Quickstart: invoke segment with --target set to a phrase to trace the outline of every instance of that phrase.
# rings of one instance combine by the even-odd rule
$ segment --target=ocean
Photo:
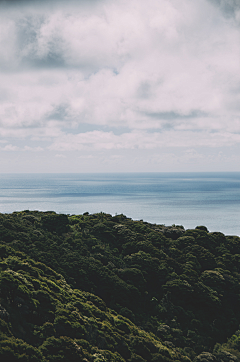
[[[185,229],[194,228],[199,225],[205,225],[209,231],[220,231],[228,235],[240,235],[240,172],[232,173],[145,173],[61,174],[0,174],[0,213],[10,213],[14,211],[29,210],[54,211],[58,213],[75,214],[105,212],[113,215],[122,214],[135,220],[142,220],[157,224],[174,225],[183,225]]]

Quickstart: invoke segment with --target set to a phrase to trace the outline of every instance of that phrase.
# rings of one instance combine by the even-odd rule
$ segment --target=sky
[[[2,173],[39,172],[119,172],[240,171],[240,0],[73,0],[0,1],[0,169]]]

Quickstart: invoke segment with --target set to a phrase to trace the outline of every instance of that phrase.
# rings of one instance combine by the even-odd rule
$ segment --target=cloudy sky
[[[240,171],[240,0],[93,0],[63,1],[45,0],[12,1],[0,1],[0,172],[68,172],[191,171]]]

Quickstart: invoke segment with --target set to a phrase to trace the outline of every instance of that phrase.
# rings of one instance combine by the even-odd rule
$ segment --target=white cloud
[[[121,0],[117,2],[108,1],[90,2],[43,2],[24,2],[9,6],[1,6],[0,19],[0,135],[18,148],[18,139],[24,140],[29,151],[35,149],[31,142],[44,142],[37,147],[49,150],[65,151],[131,149],[153,150],[160,147],[230,147],[240,143],[240,69],[239,56],[240,50],[238,17],[239,13],[238,1],[230,0],[200,0],[196,2],[188,0],[151,0],[147,3],[142,0]],[[95,130],[82,132],[83,125],[91,125]],[[120,126],[130,130],[116,134]]]
[[[39,147],[34,147],[24,146],[23,150],[25,151],[36,152],[41,152],[45,150],[43,148],[38,146]]]
[[[186,131],[179,133],[174,130],[169,130],[164,132],[157,132],[149,133],[142,131],[134,131],[130,133],[125,133],[121,135],[114,135],[113,132],[108,132],[96,131],[83,133],[74,135],[70,134],[59,137],[49,147],[50,150],[68,151],[73,151],[87,149],[105,149],[109,150],[116,149],[154,149],[158,148],[161,149],[165,147],[192,147],[196,146],[211,147],[218,147],[231,146],[240,143],[240,134],[234,134],[227,132],[221,132],[213,133],[204,131],[200,132],[196,132],[196,136],[192,131]],[[200,138],[196,143],[196,137]]]
[[[5,151],[14,151],[18,150],[18,147],[15,146],[11,144],[7,144],[6,146],[2,147],[0,147],[0,150]]]
[[[66,158],[66,155],[60,154],[56,154],[55,157],[58,158]]]

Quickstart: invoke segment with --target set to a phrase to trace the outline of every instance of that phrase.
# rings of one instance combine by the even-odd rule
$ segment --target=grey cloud
[[[62,6],[62,5],[67,4],[82,4],[80,5],[87,4],[93,4],[101,2],[106,0],[103,0],[57,0],[12,0],[1,0],[0,3],[1,6],[9,6],[13,5],[14,6],[18,5],[23,6],[23,5],[28,6],[32,5],[36,6],[37,5],[42,6],[43,4],[46,5],[50,6],[53,4],[58,4]]]
[[[239,0],[207,0],[210,2],[219,7],[223,13],[227,16],[235,17],[236,13],[236,12],[240,10],[240,4]]]
[[[57,106],[56,106],[52,112],[46,116],[46,120],[55,120],[62,121],[66,120],[67,117],[68,119],[69,113],[69,106],[66,104],[61,104]]]
[[[65,63],[63,55],[62,39],[58,35],[52,36],[49,40],[45,45],[45,49],[43,49],[41,53],[39,41],[41,30],[47,20],[46,15],[40,14],[35,15],[27,15],[20,19],[16,23],[17,29],[18,47],[18,51],[21,58],[22,65],[32,66],[37,68],[54,67],[62,67]]]
[[[62,67],[66,64],[65,63],[62,57],[53,52],[49,53],[44,59],[41,59],[33,60],[30,65],[39,68],[55,68]]]
[[[87,124],[85,123],[81,123],[83,124],[79,124],[78,130],[80,130],[80,132],[87,132],[95,130],[100,131],[107,132],[111,132],[115,135],[123,135],[121,134],[127,133],[131,131],[128,127],[115,127],[103,126],[97,125],[99,126]]]
[[[119,127],[112,125],[114,126],[107,126],[91,124],[83,122],[80,122],[77,127],[73,129],[64,128],[63,131],[68,131],[68,134],[75,134],[91,132],[96,131],[107,132],[111,132],[115,135],[118,136],[131,132],[130,128],[126,127],[123,127],[119,126]]]
[[[149,82],[145,81],[146,82],[142,82],[137,91],[137,95],[139,98],[148,99],[152,94],[151,84]]]
[[[11,50],[14,54],[5,59],[2,54],[0,61],[2,69],[8,69],[15,68],[20,69],[37,68],[57,68],[61,67],[76,68],[81,68],[90,72],[99,70],[99,59],[102,54],[98,54],[94,58],[94,50],[90,42],[81,44],[82,47],[88,45],[89,48],[84,56],[85,49],[78,50],[79,46],[73,43],[72,38],[67,32],[71,22],[67,16],[73,16],[75,26],[81,24],[84,18],[84,11],[86,10],[87,17],[94,13],[95,5],[101,2],[95,1],[69,1],[53,0],[49,1],[6,1],[2,2],[0,0],[1,16],[4,21],[5,31],[11,38]],[[75,40],[78,41],[78,34],[76,31],[73,35]],[[102,56],[105,64],[109,53]],[[54,4],[60,4],[61,6],[55,8]],[[8,9],[9,4],[13,5]],[[2,39],[6,40],[2,34]]]
[[[206,117],[209,115],[204,112],[196,110],[190,113],[186,114],[182,114],[171,111],[172,112],[152,112],[144,113],[148,116],[155,119],[160,120],[174,121],[175,120],[192,119],[200,117]]]
[[[67,132],[71,134],[83,133],[95,131],[111,132],[115,135],[122,135],[123,133],[127,133],[131,131],[129,127],[125,127],[114,124],[110,126],[106,125],[100,125],[92,123],[87,123],[81,120],[81,116],[77,116],[73,117],[71,113],[71,109],[70,105],[66,104],[60,104],[54,108],[52,112],[51,112],[45,117],[46,121],[51,121],[51,120],[63,122],[61,128],[63,132]]]
[[[14,58],[19,60],[16,62],[5,61],[7,68],[16,67],[21,69],[21,67],[30,68],[57,68],[80,69],[87,75],[95,73],[104,67],[114,69],[117,75],[117,69],[121,58],[117,53],[117,47],[118,37],[111,36],[111,27],[103,15],[94,11],[94,5],[91,10],[87,10],[85,16],[81,2],[78,5],[71,7],[65,13],[63,9],[52,11],[42,8],[38,12],[36,8],[24,10],[18,13],[15,9],[14,14],[7,13],[8,19],[8,25],[16,38],[15,43],[11,49],[15,51]]]

